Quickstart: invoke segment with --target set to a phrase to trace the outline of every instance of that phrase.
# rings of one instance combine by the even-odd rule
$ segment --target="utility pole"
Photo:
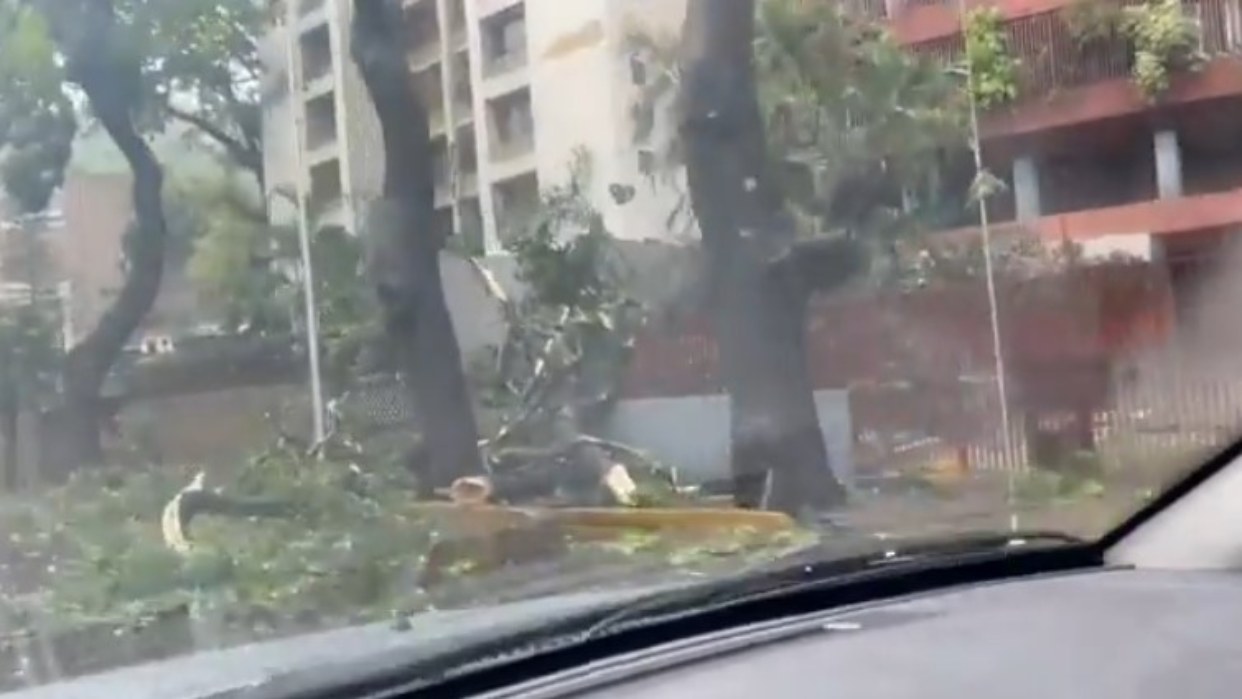
[[[1000,320],[1000,316],[991,241],[990,219],[987,205],[986,196],[978,196],[978,207],[985,266],[986,285],[989,308],[991,336],[995,360],[994,368],[997,378],[997,391],[1000,404],[1000,415],[1002,426],[1002,445],[1007,455],[1014,453],[1010,431],[1010,417],[1008,401],[1008,386]],[[975,169],[975,185],[981,182],[985,172],[982,156],[981,132],[979,122],[979,112],[974,90],[975,86],[975,77],[967,48],[965,52],[968,101],[971,133],[971,145]],[[1016,500],[1016,477],[1010,469],[1007,474],[1007,498],[1011,507],[1010,528],[1015,531],[1019,529],[1018,514],[1012,508]],[[966,36],[968,18],[965,0],[957,0],[962,35]]]
[[[310,193],[304,152],[305,134],[304,106],[300,102],[297,55],[295,44],[298,38],[298,3],[286,3],[285,34],[286,64],[289,104],[293,121],[294,147],[296,166],[296,203],[298,235],[301,261],[307,348],[308,353],[313,417],[313,436],[315,444],[320,444],[326,439],[325,412],[321,373],[318,315],[314,284],[310,226],[307,205]]]

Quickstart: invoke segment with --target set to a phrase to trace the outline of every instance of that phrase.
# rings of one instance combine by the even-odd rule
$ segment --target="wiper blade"
[[[879,558],[878,563],[904,561],[917,558],[1015,550],[1029,546],[1068,545],[1080,545],[1088,543],[1079,537],[1062,532],[1049,530],[1022,530],[1010,532],[982,531],[972,532],[960,532],[938,537],[897,537],[885,535],[875,535],[864,540],[870,542],[873,549],[869,554]],[[831,557],[840,557],[841,549],[831,539],[818,542],[775,560],[769,566],[781,567],[800,561],[817,564],[828,562]]]
[[[956,534],[950,537],[897,539],[880,537],[852,538],[846,543],[827,539],[740,574],[706,584],[681,588],[633,603],[596,623],[584,635],[584,640],[596,639],[656,621],[665,621],[783,594],[794,593],[857,575],[924,562],[949,563],[956,559],[978,555],[993,556],[1019,552],[1032,547],[1081,546],[1086,540],[1061,532],[1032,530],[1005,533],[987,532]]]
[[[920,588],[921,572],[961,570],[963,574],[948,576],[970,581],[980,566],[986,567],[1012,553],[1062,550],[1074,552],[1057,562],[1036,562],[1018,567],[1026,571],[1060,570],[1098,564],[1093,545],[1060,532],[1025,532],[1000,534],[993,532],[959,535],[952,538],[890,539],[850,534],[836,536],[769,563],[726,578],[673,587],[632,600],[583,611],[558,620],[413,662],[403,661],[330,686],[296,683],[294,688],[267,687],[265,691],[244,693],[240,696],[316,698],[322,696],[361,695],[399,687],[406,692],[433,691],[456,682],[470,682],[511,665],[539,657],[557,656],[596,642],[683,621],[704,628],[698,622],[706,620],[709,630],[714,618],[753,603],[782,599],[798,600],[802,593],[833,589],[876,590],[887,581],[899,587]],[[889,596],[885,592],[867,593],[859,601]],[[926,584],[928,589],[941,585],[944,575]],[[833,605],[847,598],[834,598]]]

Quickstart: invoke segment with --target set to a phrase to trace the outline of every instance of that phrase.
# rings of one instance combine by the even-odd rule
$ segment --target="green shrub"
[[[1012,102],[1018,95],[1017,74],[1019,62],[1010,51],[1005,34],[1003,17],[998,9],[991,7],[973,9],[967,16],[965,24],[965,46],[967,66],[973,97],[980,108],[986,110]]]
[[[1125,8],[1123,25],[1134,46],[1133,78],[1142,93],[1153,101],[1170,88],[1170,73],[1194,70],[1202,64],[1203,57],[1199,49],[1199,33],[1197,25],[1186,13],[1180,0],[1154,0],[1143,4]]]

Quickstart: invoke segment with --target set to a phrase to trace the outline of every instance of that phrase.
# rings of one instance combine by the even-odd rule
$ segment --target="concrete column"
[[[1183,193],[1182,167],[1180,149],[1176,131],[1170,130],[1163,130],[1155,133],[1154,140],[1158,196],[1162,199],[1182,197]]]
[[[1039,218],[1042,214],[1042,208],[1038,169],[1033,156],[1020,156],[1013,163],[1013,177],[1016,217],[1019,222],[1028,222]]]

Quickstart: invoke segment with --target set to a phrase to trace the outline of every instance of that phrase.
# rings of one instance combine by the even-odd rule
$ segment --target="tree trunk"
[[[12,493],[17,491],[20,485],[19,453],[19,401],[15,395],[6,398],[0,402],[0,439],[3,439],[3,487],[5,492]]]
[[[832,473],[817,417],[805,346],[805,314],[809,292],[776,263],[794,244],[793,231],[767,170],[763,125],[757,98],[753,59],[755,0],[690,0],[683,34],[684,80],[680,107],[691,202],[700,227],[706,257],[713,323],[719,346],[724,380],[731,400],[732,468],[737,505],[797,512],[830,508],[843,503],[846,493]]]
[[[365,232],[367,272],[379,298],[389,339],[400,354],[400,364],[411,385],[421,429],[426,462],[420,485],[424,493],[449,486],[458,477],[478,475],[484,472],[478,445],[478,433],[462,365],[462,357],[444,295],[439,256],[446,242],[435,226],[433,157],[427,111],[415,93],[406,60],[404,33],[407,29],[398,0],[354,0],[353,55],[374,105],[381,125],[385,168],[382,199],[371,205]]]
[[[165,255],[166,227],[162,199],[163,170],[132,122],[140,101],[138,65],[128,58],[128,49],[119,45],[112,2],[103,1],[58,4],[49,13],[50,24],[59,47],[66,56],[68,77],[82,88],[94,115],[126,159],[133,177],[132,195],[136,222],[127,252],[128,271],[121,291],[90,334],[68,352],[63,373],[65,403],[60,422],[66,431],[65,443],[74,466],[102,464],[103,457],[100,438],[101,406],[100,391],[106,377],[123,352],[126,343],[154,305],[161,285]]]

